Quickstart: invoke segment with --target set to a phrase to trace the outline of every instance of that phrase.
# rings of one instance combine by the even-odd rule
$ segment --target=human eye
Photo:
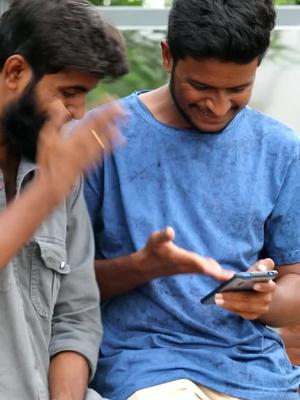
[[[76,96],[78,94],[78,90],[77,90],[74,88],[64,88],[60,90],[61,94],[64,98],[70,98]]]
[[[244,86],[246,85],[243,86],[235,87],[230,90],[233,93],[241,93],[245,91],[248,87],[248,85]]]
[[[195,89],[199,91],[204,91],[209,89],[209,86],[206,85],[198,82],[192,81],[189,82],[191,86]]]

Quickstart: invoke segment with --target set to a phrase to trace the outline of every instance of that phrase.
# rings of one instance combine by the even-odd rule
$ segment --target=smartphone
[[[201,304],[215,304],[214,296],[217,293],[232,291],[247,291],[252,290],[255,283],[260,282],[265,282],[270,280],[274,280],[277,277],[278,273],[275,269],[270,271],[258,272],[251,272],[237,273],[231,278],[219,286],[200,300]]]

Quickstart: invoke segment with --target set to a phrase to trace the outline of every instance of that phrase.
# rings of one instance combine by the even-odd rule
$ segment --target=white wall
[[[277,54],[277,58],[273,60],[268,57],[264,60],[258,71],[251,103],[253,107],[268,114],[281,121],[300,132],[300,30],[292,30],[280,32],[281,38],[280,43],[285,49],[281,52],[272,51],[271,55]]]

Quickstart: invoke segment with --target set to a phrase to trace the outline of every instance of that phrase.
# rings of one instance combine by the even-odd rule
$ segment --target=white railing
[[[7,8],[9,4],[9,0],[0,0],[0,14],[2,14]]]
[[[98,9],[102,13],[120,29],[125,30],[140,30],[151,29],[162,30],[166,29],[169,8],[156,8],[134,7],[119,7],[115,6],[111,7],[100,7],[99,5]],[[277,14],[276,29],[300,29],[300,6],[281,6],[277,8]]]
[[[153,29],[164,30],[167,24],[168,8],[157,8],[135,7],[99,7],[98,8],[100,12],[107,16],[119,29],[126,30],[136,30]],[[277,8],[277,16],[276,29],[300,29],[300,6],[281,6]],[[0,0],[0,14],[6,10],[10,0]],[[48,2],[52,0],[44,0]]]

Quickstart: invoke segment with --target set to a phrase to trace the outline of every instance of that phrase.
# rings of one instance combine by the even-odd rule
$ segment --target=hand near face
[[[141,251],[142,260],[140,262],[146,272],[149,271],[149,279],[160,276],[166,276],[175,274],[192,273],[198,273],[208,275],[216,279],[221,281],[229,279],[232,275],[232,272],[225,270],[213,259],[202,257],[196,253],[184,249],[179,247],[173,243],[175,237],[175,233],[173,229],[169,227],[163,230],[153,233],[148,240],[146,245]]]
[[[108,105],[104,108],[98,108],[91,111],[82,119],[73,124],[71,134],[66,136],[64,126],[70,119],[68,112],[59,102],[55,102],[48,114],[48,119],[41,131],[39,136],[38,153],[39,175],[47,180],[49,188],[61,199],[68,193],[78,176],[88,168],[92,163],[101,161],[106,153],[113,151],[114,147],[124,141],[116,126],[116,122],[124,117],[125,114],[122,108],[115,102]]]
[[[228,292],[215,295],[215,303],[229,311],[239,314],[242,318],[250,320],[255,320],[268,311],[273,297],[273,293],[276,288],[276,284],[273,280],[268,282],[256,283],[252,291],[246,291]],[[274,263],[270,258],[266,259],[260,260],[251,267],[248,271],[265,271],[274,269]]]

